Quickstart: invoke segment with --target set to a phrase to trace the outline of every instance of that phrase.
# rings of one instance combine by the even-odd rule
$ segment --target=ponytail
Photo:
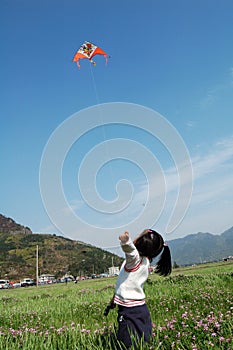
[[[170,274],[172,270],[171,257],[170,250],[168,246],[166,245],[164,245],[164,248],[159,260],[157,264],[157,266],[155,272],[156,273],[162,276],[166,276]]]
[[[135,246],[141,256],[144,256],[148,258],[150,262],[156,257],[160,255],[155,272],[162,276],[166,276],[170,274],[172,269],[171,258],[170,250],[168,246],[164,241],[163,237],[159,233],[155,231],[150,229],[146,229],[139,235],[138,235],[134,241]]]

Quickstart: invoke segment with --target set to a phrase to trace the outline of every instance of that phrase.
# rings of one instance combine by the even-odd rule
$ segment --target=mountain
[[[25,277],[35,278],[36,260],[36,248],[38,245],[39,255],[39,274],[49,273],[59,277],[68,272],[75,276],[82,274],[89,274],[107,272],[114,261],[114,266],[120,266],[123,259],[120,257],[111,253],[82,242],[76,241],[60,236],[48,234],[34,234],[29,228],[16,223],[13,219],[4,216],[0,214],[0,278],[6,275],[13,279],[19,279]],[[219,235],[215,235],[208,233],[201,233],[191,234],[181,238],[169,241],[173,262],[181,266],[217,261],[233,255],[233,227]]]
[[[176,262],[179,265],[188,265],[201,263],[205,262],[209,262],[218,261],[233,255],[233,226],[230,229],[226,231],[219,235],[215,235],[208,233],[201,233],[191,234],[181,238],[169,241],[169,245],[171,250],[172,256],[172,260]]]
[[[108,268],[113,264],[120,267],[123,259],[120,257],[111,253],[79,241],[74,241],[65,237],[48,234],[34,234],[29,228],[16,223],[13,219],[4,216],[0,214],[0,278],[7,276],[11,279],[18,280],[25,277],[35,278],[36,272],[36,251],[38,245],[38,260],[39,274],[53,274],[57,277],[62,277],[65,273],[69,273],[74,276],[83,275],[90,275],[94,273],[99,273],[108,272]]]
[[[32,234],[32,232],[29,228],[16,223],[13,219],[3,216],[5,215],[0,214],[0,232],[5,233],[15,233]]]

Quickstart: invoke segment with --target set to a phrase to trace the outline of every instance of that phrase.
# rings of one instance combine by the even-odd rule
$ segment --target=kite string
[[[96,100],[99,112],[99,113],[101,120],[101,125],[103,126],[102,128],[104,140],[105,141],[107,140],[104,124],[103,114],[100,106],[101,105],[99,95],[97,90],[97,86],[94,75],[92,66],[90,63],[90,68],[92,80],[92,82],[94,89]]]
[[[105,128],[105,126],[101,104],[97,88],[97,86],[94,75],[92,65],[90,65],[90,68],[94,90],[97,103],[99,114],[101,121],[102,130],[104,142],[108,141],[107,140],[107,136]],[[111,175],[112,183],[113,187],[114,185],[114,180],[113,182],[114,176],[113,170],[111,165],[111,161],[109,161],[110,175]],[[106,145],[105,150],[105,151],[107,158],[107,159],[111,159],[108,147]]]
[[[92,79],[92,83],[94,88],[95,95],[97,103],[98,106],[100,103],[99,95],[98,95],[96,82],[95,79],[91,63],[90,65],[90,70]]]
[[[101,123],[101,127],[103,135],[104,142],[108,141],[107,140],[107,136],[105,128],[104,118],[100,100],[99,96],[96,82],[93,70],[93,67],[90,63],[90,69],[92,80],[92,82],[94,90],[97,103],[98,109],[99,114]],[[116,245],[118,246],[105,247],[100,249],[105,250],[120,257],[122,257],[122,250],[120,245]],[[110,173],[110,177],[112,182],[112,186],[114,187],[114,173],[111,164],[111,159],[109,149],[106,143],[105,147],[104,147],[107,159],[110,159],[109,164]]]

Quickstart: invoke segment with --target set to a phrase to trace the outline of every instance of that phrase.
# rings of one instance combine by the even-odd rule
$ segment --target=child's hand
[[[127,231],[125,232],[119,236],[119,241],[120,239],[121,243],[126,243],[129,239],[129,234]]]

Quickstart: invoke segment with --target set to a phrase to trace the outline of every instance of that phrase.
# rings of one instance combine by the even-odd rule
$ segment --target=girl
[[[140,234],[132,241],[127,231],[119,236],[122,249],[125,254],[125,260],[123,263],[117,280],[113,302],[118,305],[118,329],[117,338],[119,342],[118,349],[129,349],[132,345],[132,341],[131,337],[133,336],[137,342],[141,340],[148,342],[152,332],[152,325],[149,311],[145,302],[145,295],[143,290],[143,286],[148,277],[148,269],[151,261],[162,252],[159,260],[157,264],[156,273],[165,276],[171,273],[171,257],[169,247],[165,244],[161,235],[155,231],[147,229]]]

